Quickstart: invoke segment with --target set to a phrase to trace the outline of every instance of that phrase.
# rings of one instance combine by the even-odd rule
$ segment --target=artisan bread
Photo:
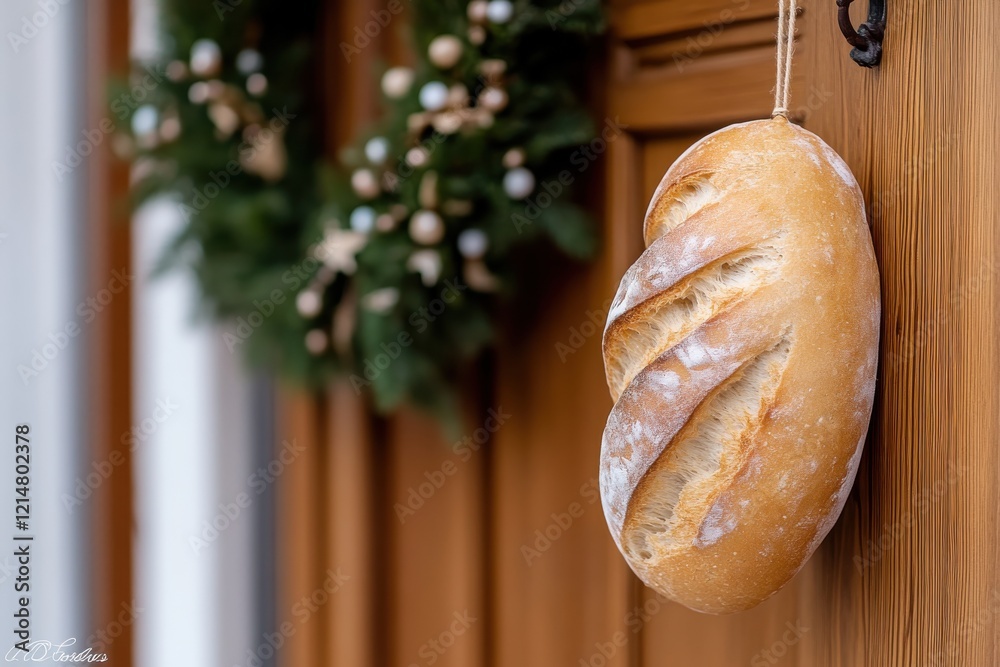
[[[669,169],[653,196],[644,221],[645,250],[623,278],[609,313],[603,344],[608,385],[615,402],[605,428],[601,456],[600,485],[604,511],[613,538],[634,572],[651,588],[697,611],[723,613],[749,609],[773,594],[801,568],[837,520],[855,478],[873,404],[880,323],[878,274],[860,189],[845,162],[817,136],[780,117],[726,127],[696,143]]]

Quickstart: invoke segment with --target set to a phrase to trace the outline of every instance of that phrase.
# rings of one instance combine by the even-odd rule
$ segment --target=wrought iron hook
[[[855,30],[851,21],[849,13],[850,6],[854,0],[836,0],[839,9],[838,22],[841,31],[848,42],[853,48],[850,55],[855,62],[862,66],[870,68],[878,66],[881,60],[882,52],[882,44],[886,23],[886,0],[870,0],[868,20]]]

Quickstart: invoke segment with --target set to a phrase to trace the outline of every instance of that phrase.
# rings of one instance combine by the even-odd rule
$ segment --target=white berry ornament
[[[467,13],[469,20],[475,23],[481,23],[487,20],[489,2],[486,0],[472,0],[467,7]]]
[[[458,37],[451,35],[440,35],[432,40],[428,48],[428,57],[431,63],[441,69],[449,69],[455,66],[461,58],[463,53],[463,46],[461,41]]]
[[[412,253],[407,262],[407,268],[420,274],[421,280],[425,286],[430,287],[437,283],[440,276],[442,265],[441,255],[438,251],[429,249],[422,249]]]
[[[375,226],[377,217],[375,210],[368,206],[359,206],[352,211],[350,215],[349,222],[351,229],[357,232],[366,234],[372,231]]]
[[[437,81],[431,81],[422,86],[419,92],[419,100],[422,107],[428,111],[439,111],[448,104],[449,90],[444,83]]]
[[[535,185],[535,178],[532,172],[526,168],[522,167],[518,167],[507,172],[504,177],[503,182],[503,190],[511,199],[520,200],[529,196],[534,189]]]
[[[296,300],[296,308],[300,315],[306,318],[312,318],[320,313],[322,306],[322,299],[318,291],[308,288],[298,294]]]
[[[320,329],[312,329],[307,334],[305,338],[305,345],[308,351],[313,355],[318,355],[323,353],[326,349],[328,345],[328,337],[326,333]]]
[[[364,149],[365,156],[368,161],[375,165],[381,165],[387,159],[390,149],[390,145],[387,139],[383,137],[375,137],[366,142]]]
[[[485,254],[488,247],[488,238],[485,232],[479,229],[467,229],[460,233],[457,240],[458,249],[461,255],[467,259],[481,259]]]
[[[409,231],[411,237],[415,242],[425,245],[432,245],[438,243],[443,239],[445,230],[443,222],[441,218],[436,212],[428,210],[419,210],[414,213],[410,220]]]
[[[384,73],[381,83],[381,86],[384,94],[391,99],[398,99],[406,95],[409,91],[414,79],[414,74],[413,70],[407,67],[395,67],[388,70]]]
[[[191,72],[200,77],[208,77],[218,73],[221,67],[222,57],[221,49],[217,43],[210,39],[199,39],[192,44],[190,56],[190,68]]]
[[[258,71],[263,67],[263,59],[261,54],[257,51],[253,49],[244,49],[237,54],[236,63],[237,69],[243,74],[248,75]]]
[[[491,22],[499,24],[507,23],[513,17],[513,4],[508,0],[490,0],[487,5],[486,12],[487,19]]]
[[[361,169],[354,171],[351,177],[351,185],[355,192],[362,198],[368,200],[373,199],[379,194],[380,190],[378,180],[374,172],[369,169]]]

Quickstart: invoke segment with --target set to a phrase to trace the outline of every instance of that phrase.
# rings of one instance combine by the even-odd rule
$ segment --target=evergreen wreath
[[[414,68],[392,67],[382,74],[386,116],[333,166],[324,159],[313,91],[321,88],[310,52],[321,4],[316,0],[291,3],[274,0],[167,0],[161,4],[167,45],[157,63],[141,63],[140,74],[162,72],[147,99],[130,110],[130,132],[117,138],[117,148],[135,162],[134,202],[170,193],[187,223],[162,264],[191,266],[199,281],[207,313],[226,320],[225,344],[292,377],[318,386],[338,371],[346,373],[357,391],[371,390],[378,410],[387,411],[407,400],[443,415],[454,414],[454,382],[463,365],[489,345],[495,329],[489,317],[497,295],[515,297],[524,281],[525,257],[536,257],[540,240],[575,258],[587,258],[595,240],[587,214],[572,201],[572,151],[593,137],[593,123],[578,99],[587,38],[603,29],[599,0],[417,0],[406,5],[417,62]],[[338,45],[349,63],[366,44],[371,25],[356,28],[353,42]],[[382,27],[404,10],[402,0],[392,0],[371,19]]]

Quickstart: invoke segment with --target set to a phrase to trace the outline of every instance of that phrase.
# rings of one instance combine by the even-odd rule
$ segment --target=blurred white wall
[[[0,591],[0,649],[5,654],[14,641],[11,619],[15,608],[13,541],[14,427],[29,423],[32,452],[30,529],[21,535],[33,535],[31,569],[32,639],[59,642],[76,637],[78,650],[98,631],[88,619],[91,582],[87,502],[66,505],[92,467],[83,405],[88,391],[86,349],[90,326],[102,314],[88,308],[84,289],[87,266],[84,237],[87,156],[66,171],[67,155],[86,139],[85,97],[105,92],[84,90],[86,60],[85,3],[72,0],[5,0],[0,5],[0,126],[0,371],[0,483]],[[135,283],[111,298],[133,298],[135,344],[133,437],[136,504],[135,569],[135,591],[136,664],[142,667],[243,665],[261,629],[262,592],[270,585],[261,577],[260,538],[270,510],[263,496],[203,549],[194,549],[191,541],[245,487],[265,435],[251,430],[261,394],[223,344],[214,326],[193,320],[197,295],[191,278],[180,272],[152,282],[147,278],[156,257],[181,224],[175,206],[162,200],[138,214],[134,229]],[[134,34],[137,56],[150,55],[156,46],[155,0],[136,0]],[[106,652],[115,664],[113,641]]]
[[[58,177],[52,167],[81,136],[83,100],[82,82],[83,45],[79,27],[83,25],[83,3],[52,3],[45,12],[36,0],[6,0],[0,4],[0,128],[0,287],[0,443],[0,588],[1,612],[0,647],[5,655],[14,642],[12,615],[15,597],[13,546],[14,522],[14,425],[28,423],[31,430],[31,522],[24,535],[33,535],[30,585],[33,639],[59,642],[75,637],[82,643],[91,631],[84,620],[87,564],[83,512],[70,513],[59,497],[74,492],[75,478],[83,470],[84,426],[80,400],[86,390],[82,373],[87,324],[76,309],[83,299],[84,266],[77,250],[82,246],[82,197],[86,165]]]
[[[135,546],[136,596],[145,610],[137,625],[137,666],[142,667],[213,667],[237,664],[243,647],[250,645],[254,621],[254,568],[252,542],[257,508],[251,506],[232,519],[225,513],[251,473],[250,418],[251,385],[222,342],[220,333],[210,324],[193,319],[198,293],[191,277],[181,272],[154,279],[139,279],[134,295],[135,362],[134,367],[134,423],[150,425],[141,432],[146,439],[137,446],[134,461],[137,527]],[[137,276],[148,276],[160,253],[178,230],[180,221],[173,203],[163,200],[144,208],[135,221],[135,263]]]

